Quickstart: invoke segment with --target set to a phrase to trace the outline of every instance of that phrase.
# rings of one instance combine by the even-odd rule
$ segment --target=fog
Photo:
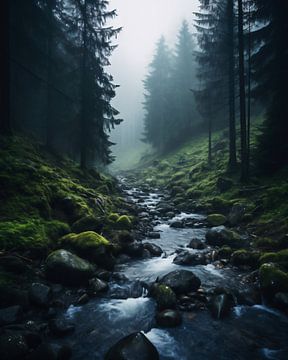
[[[113,131],[110,139],[118,145],[113,146],[113,151],[117,159],[114,166],[120,167],[131,166],[147,148],[140,140],[141,136],[144,116],[142,107],[143,97],[143,81],[147,73],[149,63],[151,62],[157,40],[163,35],[172,47],[177,39],[177,33],[183,20],[186,19],[191,26],[191,30],[194,31],[192,24],[193,20],[193,12],[198,10],[199,5],[198,0],[110,0],[110,9],[117,9],[118,17],[113,20],[113,27],[123,26],[123,29],[117,40],[118,46],[111,58],[111,66],[109,70],[114,77],[115,83],[121,85],[117,90],[117,95],[112,104],[119,110],[124,122]]]

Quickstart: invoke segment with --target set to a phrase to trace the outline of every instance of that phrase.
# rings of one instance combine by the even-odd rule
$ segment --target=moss
[[[57,240],[61,237],[67,234],[71,231],[69,225],[63,222],[56,220],[52,220],[54,221],[49,221],[45,223],[45,231],[47,235],[47,237],[51,240]]]
[[[73,249],[76,251],[83,252],[87,252],[87,251],[99,248],[101,246],[108,246],[110,243],[107,239],[97,233],[96,233],[92,231],[89,231],[78,234],[72,233],[67,235],[63,237],[59,240],[60,245],[66,247]]]
[[[274,264],[268,263],[264,263],[260,268],[259,273],[259,277],[261,289],[265,292],[269,294],[274,294],[278,292],[288,292],[288,273],[283,271]]]
[[[105,219],[102,217],[96,217],[92,215],[86,215],[75,222],[73,223],[71,228],[72,232],[77,233],[81,233],[87,231],[91,231],[100,232],[103,228],[105,223]]]
[[[257,267],[260,255],[258,252],[248,251],[244,249],[234,251],[231,257],[231,261],[233,265],[238,266],[250,266],[254,268],[256,268]]]
[[[190,199],[197,199],[201,197],[202,193],[202,192],[203,191],[197,190],[193,187],[194,188],[190,188],[187,190],[185,195]]]
[[[261,264],[268,263],[275,263],[279,265],[288,270],[288,249],[287,249],[276,252],[271,252],[263,254],[260,258],[260,262]]]
[[[219,249],[218,253],[218,257],[226,259],[228,258],[229,259],[233,251],[231,247],[227,246],[223,246]]]
[[[221,214],[209,214],[207,218],[208,223],[212,226],[218,226],[223,225],[225,224],[227,220],[226,216],[225,216]]]
[[[121,230],[127,230],[131,229],[132,225],[131,217],[130,217],[126,215],[122,215],[117,219],[116,224],[117,228]]]
[[[185,177],[186,175],[186,173],[182,171],[178,171],[180,172],[176,172],[173,176],[171,180],[173,181],[171,182],[179,180]]]
[[[177,299],[175,294],[171,288],[165,285],[163,285],[155,284],[152,289],[151,294],[153,298],[155,298],[158,308],[162,310],[165,309],[174,308],[176,305]]]
[[[254,242],[254,246],[260,249],[269,250],[277,249],[279,246],[278,240],[277,242],[276,240],[266,237],[260,237],[262,238],[257,238]]]
[[[117,222],[117,221],[119,218],[119,214],[115,213],[110,213],[108,217],[109,220],[113,222]]]

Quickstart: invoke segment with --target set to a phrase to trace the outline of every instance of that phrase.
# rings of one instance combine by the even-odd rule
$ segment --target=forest
[[[288,3],[280,0],[148,0],[137,3],[132,0],[2,0],[1,4],[0,165],[0,360],[174,360],[286,360],[288,356],[288,106],[287,100],[288,66]]]

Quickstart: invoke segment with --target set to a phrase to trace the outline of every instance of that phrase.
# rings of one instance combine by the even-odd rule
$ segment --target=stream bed
[[[180,213],[170,218],[154,215],[145,220],[155,225],[153,231],[160,233],[160,239],[151,239],[147,238],[141,241],[154,243],[162,248],[164,252],[161,257],[133,260],[116,266],[117,280],[111,281],[109,293],[104,297],[94,299],[82,306],[71,306],[62,316],[76,324],[76,332],[67,339],[73,350],[72,360],[102,360],[109,348],[122,338],[134,332],[142,331],[155,346],[159,352],[161,360],[196,360],[267,359],[288,360],[288,318],[279,311],[261,305],[247,306],[239,305],[234,307],[230,316],[222,320],[214,320],[207,310],[202,310],[187,312],[182,312],[183,321],[181,325],[175,328],[158,328],[155,321],[156,304],[152,298],[146,297],[147,293],[141,284],[154,282],[158,278],[176,269],[183,269],[191,271],[201,279],[203,290],[208,291],[216,287],[232,288],[240,290],[246,286],[243,282],[243,273],[230,267],[218,268],[211,263],[207,265],[187,266],[182,266],[172,263],[178,249],[185,249],[191,238],[197,238],[204,242],[207,229],[200,223],[206,218],[200,214],[190,214]],[[162,194],[156,191],[149,193],[127,186],[124,179],[120,179],[126,192],[129,201],[138,204],[145,213],[154,214],[157,204],[162,200]],[[172,228],[168,224],[184,218],[199,221],[199,226],[188,228]],[[131,291],[131,297],[122,298],[123,289],[129,290],[132,286],[136,291]],[[188,250],[192,252],[200,252],[206,250]]]

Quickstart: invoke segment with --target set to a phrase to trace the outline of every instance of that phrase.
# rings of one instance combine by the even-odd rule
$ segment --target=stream
[[[207,229],[200,223],[206,218],[200,214],[189,214],[181,213],[169,218],[157,215],[156,208],[163,198],[163,194],[157,191],[148,193],[130,186],[122,177],[120,180],[126,193],[128,201],[132,203],[137,203],[141,210],[149,214],[149,218],[145,220],[152,224],[154,232],[160,232],[160,239],[151,239],[147,238],[141,241],[154,243],[162,248],[164,253],[161,257],[133,260],[117,265],[115,271],[118,275],[110,284],[110,290],[105,296],[93,299],[87,304],[80,306],[70,306],[63,316],[76,324],[76,332],[67,339],[73,351],[72,360],[103,360],[104,356],[108,349],[120,339],[134,332],[143,331],[150,341],[155,345],[159,352],[161,360],[187,360],[276,359],[281,360],[288,359],[288,318],[280,312],[262,305],[247,306],[241,305],[234,307],[230,316],[222,320],[214,320],[206,309],[188,312],[182,312],[183,320],[182,324],[175,328],[158,328],[155,321],[156,304],[154,300],[148,297],[142,283],[151,283],[160,277],[176,269],[185,269],[191,271],[201,279],[203,290],[208,291],[216,287],[222,287],[240,290],[247,286],[243,281],[244,273],[228,267],[218,268],[211,263],[207,265],[187,266],[180,266],[173,263],[176,250],[185,248],[192,238],[197,238],[204,242]],[[193,219],[199,226],[180,228],[173,228],[168,225],[172,222],[184,219]],[[197,250],[189,249],[190,252],[202,252],[207,250]],[[130,292],[130,297],[125,296],[126,292]]]

